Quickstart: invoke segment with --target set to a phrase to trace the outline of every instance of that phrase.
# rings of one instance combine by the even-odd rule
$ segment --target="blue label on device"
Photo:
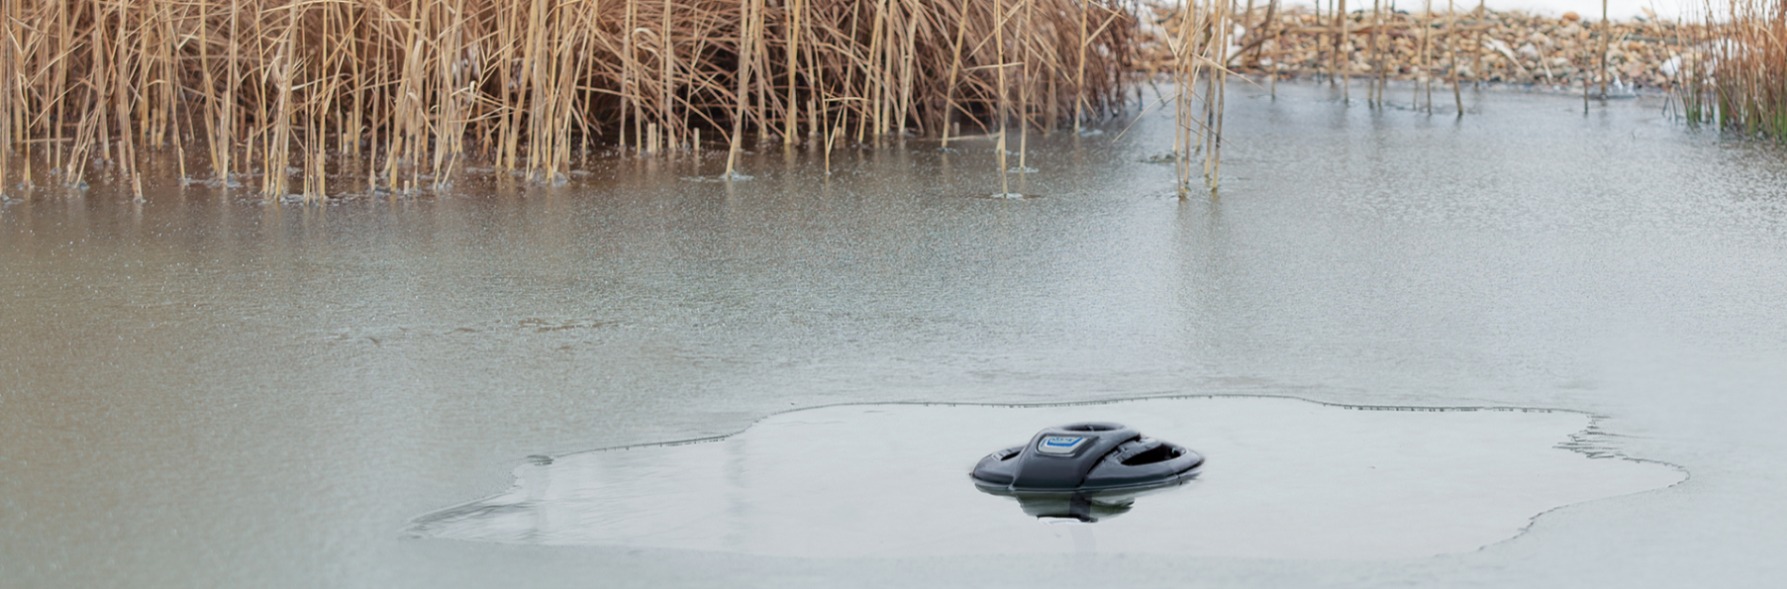
[[[1038,445],[1038,451],[1050,454],[1070,454],[1087,439],[1085,437],[1071,436],[1045,436]]]

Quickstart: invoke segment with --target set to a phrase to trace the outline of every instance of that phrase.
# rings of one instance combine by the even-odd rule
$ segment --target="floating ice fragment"
[[[954,556],[1085,552],[1094,543],[1099,553],[1298,559],[1393,559],[1465,552],[1518,536],[1538,516],[1562,506],[1669,486],[1686,478],[1677,467],[1625,458],[1587,414],[1529,409],[1343,407],[1272,397],[1191,397],[1052,406],[842,405],[776,414],[728,437],[531,458],[515,470],[517,484],[503,493],[418,517],[407,531],[411,536],[524,544],[625,546],[818,558]],[[1139,498],[1126,515],[1081,528],[1097,540],[1078,544],[971,484],[967,473],[986,451],[1027,437],[1039,427],[1086,420],[1117,421],[1193,447],[1211,458],[1199,479],[1176,491]]]

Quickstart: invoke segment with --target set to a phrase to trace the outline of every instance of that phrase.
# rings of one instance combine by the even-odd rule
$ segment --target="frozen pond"
[[[424,516],[412,530],[418,536],[515,543],[639,546],[797,557],[884,557],[1116,553],[1296,559],[1394,559],[1467,551],[1513,537],[1543,512],[1572,503],[1659,488],[1685,479],[1678,469],[1613,457],[1590,445],[1587,416],[1565,412],[1520,410],[1403,410],[1319,405],[1295,399],[1230,397],[1140,400],[1093,405],[1017,407],[925,405],[844,405],[777,414],[719,441],[634,447],[541,458],[517,469],[518,485],[504,494]],[[1000,448],[1028,438],[1023,424],[1068,423],[1088,419],[1147,425],[1147,434],[1197,441],[1195,450],[1215,458],[1200,478],[1174,491],[1140,496],[1130,510],[1100,517],[1098,524],[1046,529],[1010,499],[983,494],[965,480],[966,448]]]
[[[1239,84],[1231,92],[1221,197],[1173,199],[1171,167],[1147,163],[1170,146],[1170,120],[1155,113],[1123,135],[1033,137],[1023,200],[982,199],[998,187],[986,141],[837,151],[829,178],[814,154],[757,153],[743,167],[757,179],[732,185],[686,179],[717,174],[723,161],[587,161],[564,187],[534,189],[499,178],[465,178],[453,194],[296,207],[162,181],[139,206],[112,187],[0,203],[0,586],[12,587],[758,587],[1317,586],[1756,586],[1787,577],[1787,435],[1787,152],[1678,127],[1649,98],[1599,105],[1584,117],[1579,97],[1492,93],[1467,97],[1466,119],[1336,104],[1322,88],[1282,84],[1276,103]],[[1109,412],[1145,431],[1208,453],[1205,475],[1187,487],[1138,499],[1131,512],[1088,526],[1049,526],[1026,516],[1012,501],[976,494],[963,473],[983,453],[1021,442],[1037,428]],[[861,444],[878,418],[937,434],[896,463],[929,512],[862,480],[864,496],[778,487],[845,456],[827,442]],[[687,532],[667,531],[670,480],[608,490],[608,470],[652,452],[723,482],[690,491]],[[938,539],[882,549],[839,532],[790,539],[809,509],[835,510],[894,534],[928,527]],[[417,531],[417,518],[477,501],[503,502],[519,474],[542,522],[472,518]],[[615,507],[579,494],[632,489],[637,528],[564,524]],[[1500,408],[1455,413],[1349,410],[1339,406]],[[734,435],[720,442],[659,448],[640,445]],[[1344,486],[1290,470],[1333,468]],[[956,522],[991,545],[945,537]]]

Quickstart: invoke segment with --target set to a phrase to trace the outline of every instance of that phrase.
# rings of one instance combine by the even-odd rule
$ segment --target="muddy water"
[[[493,178],[464,178],[451,194],[413,199],[356,198],[324,207],[267,206],[247,197],[163,182],[138,206],[101,181],[83,195],[40,194],[0,205],[0,566],[9,586],[486,586],[523,579],[536,586],[1032,586],[1040,582],[1181,585],[1193,578],[1212,585],[1757,585],[1786,574],[1787,508],[1774,498],[1787,480],[1779,416],[1787,413],[1787,177],[1784,153],[1680,129],[1647,100],[1599,105],[1586,117],[1569,97],[1481,95],[1464,121],[1335,104],[1320,90],[1283,86],[1277,102],[1234,92],[1221,198],[1172,199],[1170,168],[1146,162],[1170,144],[1167,121],[1149,118],[1124,135],[1038,139],[1022,200],[981,199],[997,187],[983,141],[946,155],[929,146],[834,153],[834,175],[818,174],[812,155],[757,154],[747,183],[702,182],[720,163],[590,162],[562,188],[529,188]],[[1579,424],[1508,421],[1509,449],[1599,465],[1578,450],[1681,464],[1691,478],[1662,490],[1569,497],[1515,537],[1471,547],[1338,559],[1181,552],[808,558],[674,546],[505,544],[410,538],[414,517],[504,493],[525,457],[735,433],[770,415],[838,403],[926,402],[1021,404],[1214,394],[1281,395],[1359,406],[1550,407],[1603,416],[1578,444]],[[1140,499],[1132,513],[1096,525],[1118,530],[1202,489]],[[1047,423],[988,420],[1023,433]]]

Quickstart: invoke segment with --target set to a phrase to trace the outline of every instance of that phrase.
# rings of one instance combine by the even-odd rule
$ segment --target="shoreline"
[[[1570,12],[1554,16],[1517,11],[1469,10],[1427,13],[1352,11],[1339,23],[1332,14],[1298,6],[1282,10],[1258,8],[1235,16],[1241,33],[1231,46],[1226,65],[1232,72],[1288,79],[1344,77],[1363,81],[1396,80],[1450,83],[1454,75],[1460,83],[1529,84],[1582,91],[1585,79],[1596,87],[1605,82],[1608,95],[1634,94],[1641,90],[1672,91],[1680,84],[1680,73],[1690,66],[1693,52],[1684,49],[1705,27],[1642,17],[1605,23]],[[1180,17],[1175,9],[1153,5],[1150,15],[1143,15],[1143,34],[1150,49],[1144,51],[1142,66],[1147,71],[1166,70],[1171,58],[1166,41]],[[1344,61],[1335,57],[1344,35]],[[1606,61],[1606,76],[1600,75],[1602,56]]]

